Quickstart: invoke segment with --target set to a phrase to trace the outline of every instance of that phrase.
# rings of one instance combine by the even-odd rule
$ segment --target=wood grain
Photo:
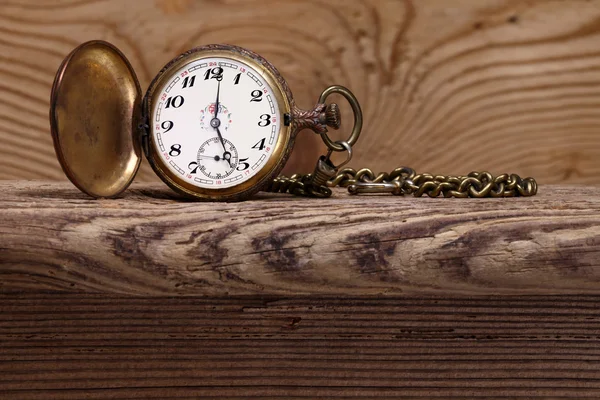
[[[423,172],[460,174],[479,169],[535,176],[542,183],[599,183],[600,177],[600,55],[597,44],[600,39],[600,0],[549,1],[545,0],[452,0],[377,0],[249,1],[183,0],[129,1],[126,6],[119,0],[3,0],[0,5],[0,142],[0,179],[65,179],[54,157],[47,120],[50,87],[57,67],[70,50],[85,40],[104,39],[115,43],[130,59],[144,88],[165,63],[182,51],[205,43],[233,43],[259,52],[274,63],[286,77],[300,106],[311,107],[324,87],[336,83],[350,87],[360,99],[365,113],[365,132],[356,149],[353,166],[387,170],[404,164]],[[309,172],[324,148],[317,136],[307,132],[300,135],[298,148],[286,171]],[[156,179],[148,166],[144,165],[139,180]]]
[[[441,199],[383,196],[353,197],[339,189],[334,198],[319,200],[272,194],[259,194],[254,201],[226,204],[183,201],[167,188],[157,184],[136,185],[119,200],[92,200],[69,184],[34,182],[0,183],[0,293],[73,292],[128,294],[153,296],[208,295],[279,295],[320,294],[393,296],[401,293],[438,294],[600,294],[600,188],[542,186],[537,197],[506,199]]]
[[[360,298],[302,297],[156,298],[57,294],[50,296],[0,296],[0,398],[9,400],[100,399],[173,399],[254,398],[267,399],[316,398],[339,399],[362,398],[527,399],[600,398],[600,299],[596,296],[545,296],[421,297]]]

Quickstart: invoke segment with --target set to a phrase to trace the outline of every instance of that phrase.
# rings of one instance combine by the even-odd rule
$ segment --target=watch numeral
[[[184,79],[182,88],[184,89],[188,87],[193,87],[194,85],[196,76],[195,75],[191,77],[188,76]]]
[[[162,133],[165,133],[169,131],[173,128],[174,124],[174,122],[172,121],[163,121],[161,125],[162,129],[164,129],[164,132]]]
[[[239,162],[237,169],[237,171],[242,171],[247,170],[250,166],[250,164],[245,161],[248,161],[248,158],[243,158],[245,159],[240,159]],[[264,143],[264,138],[263,141]]]
[[[203,79],[207,80],[212,79],[216,79],[219,81],[223,79],[223,68],[219,67],[214,67],[216,68],[208,69],[205,74]]]
[[[263,93],[261,90],[255,90],[251,92],[251,98],[250,102],[261,102]]]
[[[239,73],[235,76],[234,81],[234,85],[240,84],[239,83],[241,77],[241,73]]]
[[[171,146],[170,150],[169,155],[173,157],[179,156],[181,153],[181,145],[179,144],[175,144]]]
[[[164,108],[169,108],[172,106],[174,107],[172,108],[177,108],[181,107],[184,103],[184,98],[180,95],[173,97],[169,97],[167,100],[166,107]]]
[[[267,138],[263,138],[252,147],[254,149],[263,150],[265,147],[265,139]],[[242,159],[241,161],[243,161]]]
[[[190,164],[189,162],[188,169],[192,170],[191,171],[190,174],[196,174],[198,169],[198,163],[196,162],[191,162]]]
[[[264,114],[260,116],[260,120],[257,124],[261,127],[265,127],[271,124],[271,115],[268,114]]]

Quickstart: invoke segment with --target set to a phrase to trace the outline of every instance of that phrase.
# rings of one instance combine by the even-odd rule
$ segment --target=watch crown
[[[325,111],[322,115],[322,120],[326,125],[335,129],[339,129],[341,125],[341,115],[339,107],[336,103],[332,103],[327,106]]]

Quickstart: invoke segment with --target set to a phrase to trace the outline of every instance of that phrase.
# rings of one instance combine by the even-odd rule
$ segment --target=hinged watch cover
[[[125,56],[114,46],[104,41],[86,42],[72,51],[63,62],[58,71],[52,89],[50,111],[51,132],[57,157],[65,173],[74,185],[84,192],[94,197],[115,197],[126,189],[135,177],[141,161],[141,149],[138,127],[141,121],[141,89],[134,71]]]

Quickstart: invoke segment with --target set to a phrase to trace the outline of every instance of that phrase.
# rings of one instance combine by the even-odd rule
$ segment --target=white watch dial
[[[203,188],[228,188],[242,183],[258,173],[270,158],[278,138],[281,121],[279,106],[273,90],[262,76],[250,65],[228,58],[216,57],[198,60],[187,64],[169,77],[161,88],[151,116],[152,137],[162,159],[171,172],[193,185]]]

